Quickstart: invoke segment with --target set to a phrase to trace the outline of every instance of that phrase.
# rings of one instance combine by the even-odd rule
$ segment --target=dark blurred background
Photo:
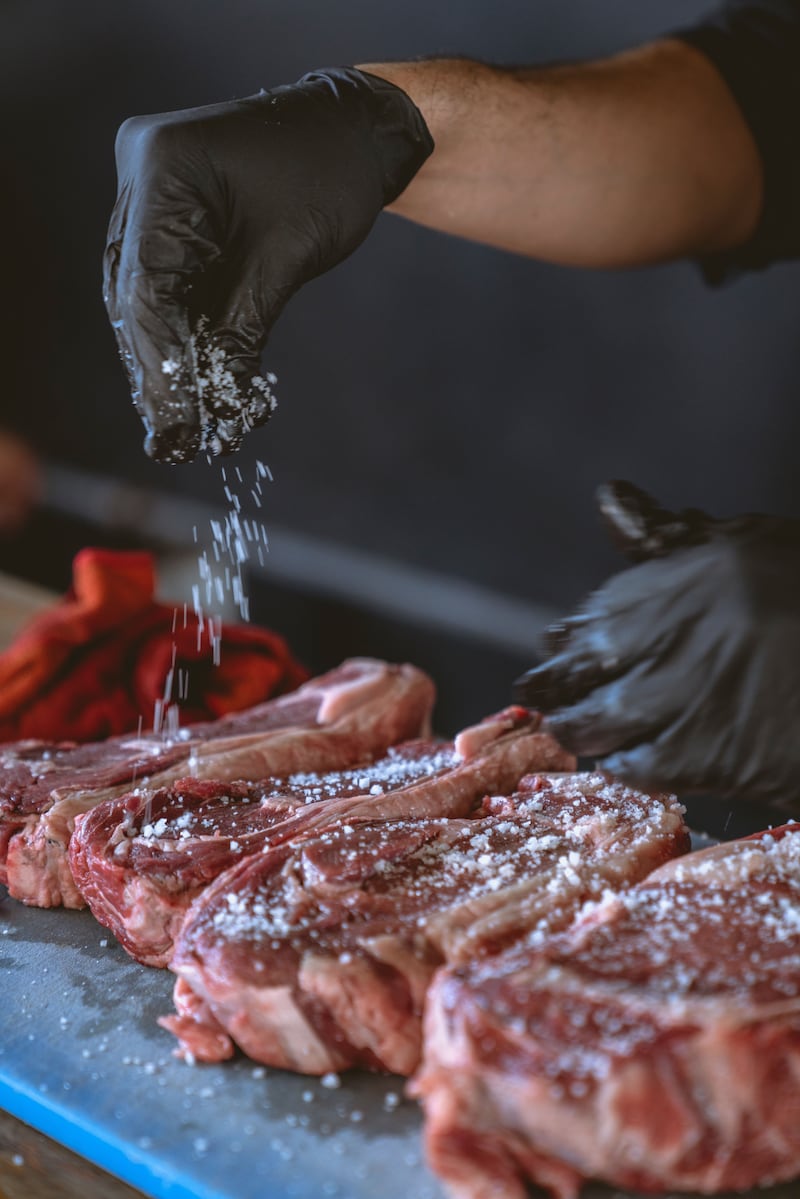
[[[632,272],[592,273],[551,267],[451,239],[385,215],[352,259],[296,296],[274,331],[265,362],[279,376],[277,416],[235,459],[247,483],[262,459],[275,475],[261,517],[274,535],[267,567],[251,577],[252,617],[281,629],[314,670],[355,652],[410,658],[432,671],[441,689],[439,724],[445,732],[507,701],[510,680],[530,663],[541,624],[566,611],[618,564],[603,538],[593,507],[593,489],[606,477],[629,477],[674,505],[698,505],[720,514],[756,509],[798,514],[800,266],[779,266],[714,292],[691,264]],[[313,67],[447,52],[512,63],[577,58],[612,51],[689,22],[708,6],[691,0],[528,0],[463,0],[458,5],[370,0],[135,0],[3,0],[0,81],[3,94],[0,210],[6,299],[0,329],[2,424],[27,436],[47,462],[46,504],[23,536],[6,543],[0,568],[64,590],[72,551],[83,541],[164,546],[191,574],[193,527],[226,506],[219,463],[160,468],[147,460],[100,296],[100,258],[115,187],[112,140],[127,115],[205,104],[292,80]]]

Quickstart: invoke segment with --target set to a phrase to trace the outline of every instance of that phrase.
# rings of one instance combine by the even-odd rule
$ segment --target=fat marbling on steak
[[[531,1180],[556,1199],[576,1199],[585,1179],[594,1178],[639,1192],[685,1191],[716,1194],[780,1181],[800,1175],[800,825],[791,825],[692,854],[662,867],[626,893],[609,896],[584,910],[567,931],[548,945],[439,973],[430,991],[426,1019],[424,1065],[412,1088],[425,1104],[428,1159],[456,1199],[525,1199]]]
[[[76,816],[137,785],[159,787],[188,773],[199,779],[253,779],[303,768],[332,769],[378,754],[394,742],[427,732],[435,691],[430,678],[414,667],[366,659],[352,659],[289,694],[219,720],[187,727],[172,741],[155,734],[138,737],[118,737],[92,745],[75,746],[25,742],[0,746],[0,878],[13,897],[35,906],[86,906],[69,870],[68,847]]]
[[[510,709],[459,735],[454,742],[415,740],[390,749],[376,762],[373,753],[355,768],[324,772],[310,770],[248,784],[180,780],[168,788],[104,802],[77,819],[69,851],[73,877],[97,919],[111,929],[130,954],[145,965],[166,966],[186,909],[208,884],[242,857],[328,824],[347,820],[431,816],[464,816],[490,791],[511,788],[533,766],[570,766],[575,763],[548,735],[538,732],[540,717],[522,709]]]
[[[437,967],[495,953],[524,935],[544,938],[569,921],[579,905],[605,888],[633,882],[689,845],[681,808],[672,797],[644,795],[606,782],[600,775],[528,775],[514,795],[489,797],[471,819],[408,818],[358,824],[348,817],[320,834],[254,855],[219,878],[189,910],[170,967],[179,976],[174,995],[179,1015],[161,1021],[179,1037],[184,1053],[209,1061],[231,1056],[234,1042],[256,1061],[316,1075],[356,1065],[408,1074],[418,1065],[425,994]]]

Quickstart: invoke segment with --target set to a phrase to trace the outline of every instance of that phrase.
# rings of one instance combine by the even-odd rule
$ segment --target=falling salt
[[[198,555],[198,571],[201,582],[192,587],[193,607],[200,623],[207,619],[207,609],[215,605],[223,606],[227,596],[231,597],[244,622],[250,619],[249,602],[242,570],[255,555],[260,565],[264,564],[264,550],[269,548],[268,536],[264,524],[243,515],[241,498],[234,488],[225,468],[221,467],[223,493],[230,509],[224,519],[210,519],[209,526],[211,537],[210,549],[205,549]],[[250,493],[261,508],[262,479],[273,479],[269,467],[259,461],[256,465],[256,482]],[[219,661],[220,647],[214,643],[216,634],[213,629],[210,636],[215,662]],[[239,482],[245,484],[241,468],[235,466],[234,471]],[[198,632],[198,653],[203,645]]]
[[[268,537],[264,524],[241,515],[242,505],[239,495],[231,487],[226,468],[221,466],[223,489],[230,508],[226,519],[210,519],[212,565],[208,548],[198,555],[199,582],[191,586],[192,609],[197,619],[196,646],[198,655],[202,654],[205,640],[210,647],[213,665],[220,665],[222,652],[222,614],[208,612],[212,606],[225,607],[226,596],[230,596],[245,623],[250,619],[249,602],[242,569],[255,555],[260,565],[264,565],[264,550],[269,550]],[[163,694],[154,700],[153,731],[169,742],[180,737],[180,704],[189,698],[189,671],[177,665],[177,646],[174,639],[179,617],[175,607],[172,622],[173,643],[171,663],[165,678]],[[213,367],[203,383],[198,382],[202,404],[203,387],[210,382],[216,387],[222,382],[222,392],[230,398],[232,393],[225,391],[229,384],[235,389],[237,384],[229,372],[220,372],[215,350],[204,349],[206,367]],[[261,508],[262,480],[273,478],[269,466],[257,461],[255,487],[248,490]],[[270,407],[274,407],[274,399],[269,392],[269,386],[277,380],[270,373],[265,380],[253,380],[267,398]],[[178,375],[181,369],[177,362],[166,360],[162,365],[165,375]],[[183,604],[183,628],[188,628],[188,603]],[[238,482],[244,485],[242,470],[237,465],[234,469]],[[193,524],[192,534],[195,544],[199,544],[198,526]],[[196,761],[189,759],[190,772],[196,770]],[[140,716],[138,734],[142,735],[142,720]]]

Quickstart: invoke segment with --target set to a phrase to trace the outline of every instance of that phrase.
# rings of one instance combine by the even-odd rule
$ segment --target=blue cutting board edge
[[[194,1181],[189,1189],[178,1179],[153,1168],[153,1164],[144,1157],[137,1158],[130,1143],[109,1135],[108,1130],[89,1121],[78,1123],[70,1112],[49,1101],[38,1091],[32,1092],[20,1085],[15,1086],[9,1079],[0,1076],[0,1107],[10,1115],[62,1145],[87,1161],[155,1199],[204,1199],[221,1199],[219,1191],[202,1188]]]

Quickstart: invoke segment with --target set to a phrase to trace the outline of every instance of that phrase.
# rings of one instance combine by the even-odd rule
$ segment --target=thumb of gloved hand
[[[612,480],[599,485],[596,495],[597,503],[607,530],[615,546],[634,563],[670,553],[675,549],[704,543],[708,539],[717,523],[713,518],[696,509],[686,509],[676,512],[662,508],[651,495],[634,484],[624,480]]]

